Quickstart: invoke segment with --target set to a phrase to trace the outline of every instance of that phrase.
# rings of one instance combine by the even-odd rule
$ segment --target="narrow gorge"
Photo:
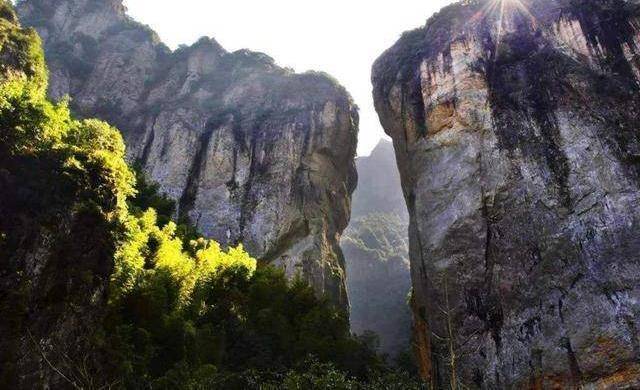
[[[345,257],[351,328],[356,334],[364,335],[369,331],[374,332],[379,338],[381,351],[388,354],[391,359],[396,359],[399,355],[408,353],[410,348],[411,316],[407,300],[411,286],[408,252],[408,216],[400,184],[400,180],[392,144],[386,140],[381,140],[369,156],[357,157],[356,164],[358,175],[358,186],[353,195],[351,223],[342,237],[341,244]]]
[[[248,33],[233,32],[241,41],[276,27],[286,32],[275,40],[289,51],[267,50],[303,69],[308,64],[333,71],[358,99],[359,107],[345,87],[324,72],[297,73],[263,53],[246,50],[228,51],[211,37],[171,50],[154,30],[129,16],[135,0],[0,0],[0,389],[276,389],[291,390],[640,389],[640,0],[446,0],[367,3],[355,9],[345,2],[283,7],[280,2],[232,13],[233,3],[174,4],[191,14],[218,12]],[[374,34],[413,23],[407,12],[427,16],[443,5],[422,27],[397,35]],[[383,131],[368,121],[376,112],[387,135],[368,156],[356,157],[359,135],[362,149],[374,145]],[[371,69],[371,85],[359,69],[372,50],[378,57]],[[264,19],[265,27],[250,22],[246,12]],[[208,26],[222,40],[224,27]],[[175,24],[186,31],[193,18]],[[359,134],[359,111],[367,128]],[[250,40],[238,47],[263,47]]]
[[[633,0],[471,0],[450,5],[431,18],[424,27],[405,33],[373,66],[374,102],[385,130],[393,139],[410,216],[410,256],[413,286],[414,335],[422,378],[436,388],[611,388],[636,388],[640,386],[640,263],[637,256],[640,251],[640,132],[640,2]]]
[[[327,294],[340,306],[347,306],[344,275],[344,261],[338,240],[349,221],[351,196],[357,181],[354,162],[357,140],[358,118],[356,107],[346,90],[327,75],[313,72],[298,74],[280,67],[268,55],[242,50],[227,53],[214,39],[203,38],[191,46],[170,51],[152,30],[128,17],[121,0],[25,0],[19,3],[18,12],[23,24],[34,27],[42,38],[50,74],[49,96],[55,100],[70,96],[72,112],[83,117],[98,117],[116,126],[123,132],[129,161],[137,163],[151,180],[158,182],[162,191],[178,202],[178,217],[192,221],[202,233],[224,245],[243,244],[246,250],[265,264],[279,264],[291,275],[301,274],[322,294]]]

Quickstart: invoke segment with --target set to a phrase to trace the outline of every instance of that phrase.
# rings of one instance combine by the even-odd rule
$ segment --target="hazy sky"
[[[374,60],[397,40],[402,32],[424,25],[427,18],[451,0],[285,0],[183,0],[179,1],[139,0],[125,0],[130,15],[139,21],[148,24],[157,31],[165,43],[174,48],[181,44],[191,44],[202,36],[212,36],[229,51],[245,48],[266,53],[275,59],[279,65],[293,68],[297,71],[316,70],[325,71],[337,78],[350,92],[360,108],[361,121],[358,153],[367,155],[381,137],[385,136],[374,109],[371,93],[370,70]]]

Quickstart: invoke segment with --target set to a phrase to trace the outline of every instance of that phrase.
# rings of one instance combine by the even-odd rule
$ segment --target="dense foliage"
[[[13,330],[2,342],[19,349],[11,340],[24,338],[24,318],[65,318],[65,311],[94,312],[77,318],[102,318],[76,335],[77,345],[51,345],[52,349],[39,351],[54,376],[58,375],[74,388],[249,388],[386,388],[407,388],[418,387],[406,375],[391,373],[372,349],[373,339],[351,337],[346,314],[319,296],[300,278],[289,282],[282,271],[268,266],[260,267],[241,247],[227,249],[210,240],[196,237],[194,228],[172,222],[174,204],[125,163],[125,146],[117,129],[97,120],[74,120],[65,101],[56,105],[46,100],[46,70],[37,35],[33,31],[20,29],[10,5],[0,0],[0,164],[0,182],[12,191],[3,193],[2,215],[15,215],[26,221],[22,229],[4,219],[0,225],[0,254],[3,260],[27,250],[39,250],[40,241],[34,240],[32,249],[25,249],[25,241],[44,233],[53,238],[56,248],[46,261],[57,269],[40,271],[55,273],[56,289],[65,293],[40,297],[28,277],[21,277],[24,261],[7,262],[2,270],[15,275],[15,292],[2,291],[2,314],[13,313],[0,324]],[[102,283],[96,270],[109,265],[108,300],[80,295],[99,292]],[[0,383],[13,383],[20,369],[11,365],[8,353]],[[34,316],[32,310],[46,310],[28,305],[34,295],[44,307],[58,307],[47,316]],[[57,337],[28,333],[33,339],[70,341],[68,334]],[[19,309],[4,307],[23,298],[29,297]]]
[[[369,330],[381,335],[381,350],[394,357],[410,348],[411,314],[406,300],[411,286],[408,251],[407,222],[397,215],[384,213],[372,213],[363,217],[355,218],[346,231],[341,243],[346,259],[349,295],[351,306],[351,327],[356,334],[363,334]]]
[[[333,362],[336,366],[354,376],[366,379],[370,369],[380,369],[380,361],[364,342],[351,337],[345,315],[325,300],[317,298],[311,288],[301,280],[287,281],[282,271],[269,267],[256,268],[256,263],[241,247],[224,251],[217,243],[203,239],[191,241],[188,248],[183,248],[182,238],[176,235],[176,226],[172,221],[162,228],[157,226],[155,212],[151,209],[136,216],[129,215],[127,223],[127,238],[117,253],[107,320],[105,346],[119,365],[115,368],[118,377],[123,378],[125,387],[181,387],[187,378],[199,378],[204,375],[206,380],[224,381],[225,385],[246,388],[246,383],[233,385],[237,381],[246,381],[244,371],[250,370],[278,374],[294,367],[311,355],[323,362]]]
[[[122,231],[120,222],[127,214],[126,199],[134,193],[133,175],[124,160],[124,144],[118,131],[105,123],[93,120],[76,120],[71,116],[66,102],[53,104],[46,100],[47,74],[39,39],[35,31],[20,28],[9,2],[0,1],[0,335],[0,388],[19,388],[45,373],[55,378],[51,385],[57,385],[63,376],[54,374],[54,367],[67,372],[66,363],[88,353],[92,344],[87,335],[100,326],[100,314],[104,303],[102,299]]]

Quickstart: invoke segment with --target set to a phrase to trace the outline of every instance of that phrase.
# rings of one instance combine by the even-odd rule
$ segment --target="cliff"
[[[282,265],[290,276],[299,272],[321,293],[326,293],[341,305],[346,305],[342,251],[338,246],[339,237],[349,220],[350,196],[356,185],[355,158],[358,120],[356,108],[347,92],[328,76],[318,73],[296,74],[277,66],[269,56],[244,50],[228,53],[213,39],[204,38],[191,46],[172,51],[162,44],[154,32],[128,17],[121,0],[24,0],[19,5],[19,13],[25,25],[34,26],[42,38],[51,75],[50,96],[56,99],[69,94],[73,111],[82,116],[95,116],[116,125],[123,132],[129,160],[137,162],[151,179],[159,183],[162,191],[179,203],[179,217],[189,219],[206,235],[226,245],[244,244],[245,248],[262,262]]]
[[[407,33],[375,62],[372,75],[376,107],[386,132],[393,138],[409,213],[415,336],[423,377],[439,388],[570,388],[575,387],[620,388],[640,386],[640,337],[638,326],[640,303],[639,163],[640,147],[637,129],[640,112],[639,12],[638,1],[485,0],[454,3],[431,18],[424,27]]]
[[[411,327],[411,315],[407,301],[411,285],[408,254],[408,216],[401,188],[399,175],[391,142],[382,139],[369,156],[356,158],[359,185],[353,195],[352,221],[342,237],[341,244],[345,257],[347,276],[347,284],[350,306],[350,320],[352,332],[363,334],[367,331],[374,331],[379,337],[381,351],[394,357],[408,349],[410,345]]]

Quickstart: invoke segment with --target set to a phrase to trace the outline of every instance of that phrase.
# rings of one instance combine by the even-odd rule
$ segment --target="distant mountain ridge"
[[[411,316],[407,302],[407,298],[410,288],[410,275],[408,255],[408,216],[400,184],[400,180],[392,144],[386,140],[381,140],[369,156],[359,157],[356,161],[359,178],[359,184],[353,196],[352,220],[341,242],[345,257],[347,273],[347,283],[351,310],[350,314],[351,330],[361,335],[366,331],[374,331],[380,338],[381,350],[394,357],[410,348]]]
[[[400,178],[397,168],[393,146],[390,141],[381,139],[369,156],[356,158],[356,164],[359,180],[358,189],[353,193],[352,204],[352,217],[355,218],[372,213],[393,213],[404,219],[408,218],[406,206],[401,189]]]

